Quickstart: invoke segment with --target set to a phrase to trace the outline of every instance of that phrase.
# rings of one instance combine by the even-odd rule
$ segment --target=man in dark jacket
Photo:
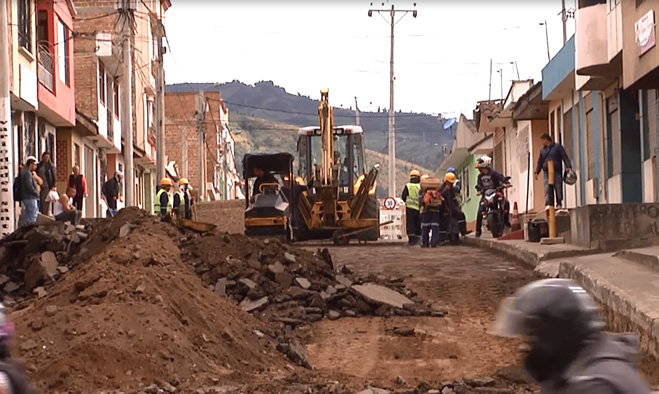
[[[490,189],[496,189],[506,183],[504,175],[492,169],[489,162],[482,162],[478,167],[480,174],[478,175],[476,188],[477,192],[481,194],[481,200],[479,204],[476,220],[476,237],[480,237],[482,233],[483,212],[485,211],[485,207],[482,203],[484,196],[483,194]],[[507,198],[504,202],[504,216],[503,218],[505,227],[511,227],[508,215],[510,208],[510,204]]]
[[[555,203],[555,207],[562,207],[563,197],[563,162],[567,171],[571,171],[572,167],[571,163],[563,146],[553,141],[552,137],[548,134],[544,134],[540,137],[543,147],[540,152],[535,172],[535,176],[536,180],[541,171],[544,171],[545,200],[548,207]],[[554,161],[554,185],[555,201],[548,183],[548,165],[549,161]]]
[[[114,176],[108,179],[104,184],[102,188],[102,193],[105,198],[108,207],[106,215],[108,217],[114,217],[117,213],[117,202],[119,197],[120,191],[120,184],[123,174],[119,171],[115,171]]]
[[[529,349],[524,361],[525,370],[540,384],[540,394],[564,393],[569,394],[650,394],[650,390],[637,372],[638,352],[638,338],[631,334],[611,334],[603,331],[605,324],[600,317],[598,306],[585,290],[571,279],[546,279],[533,282],[521,288],[512,296],[502,302],[492,333],[505,337],[520,337],[528,341]]]
[[[43,152],[41,162],[37,165],[36,170],[37,175],[43,180],[43,184],[41,188],[39,208],[41,213],[45,215],[50,215],[52,203],[46,201],[49,193],[56,185],[56,174],[55,169],[50,160],[50,152]]]
[[[455,186],[458,181],[454,173],[448,171],[445,175],[444,182],[440,190],[443,199],[440,226],[440,242],[447,240],[447,235],[457,231],[463,236],[468,234],[466,223],[466,217],[460,208],[460,190]]]
[[[19,176],[20,187],[21,191],[21,196],[24,209],[24,216],[23,220],[25,224],[37,223],[38,214],[39,210],[38,206],[40,195],[37,189],[37,184],[33,174],[37,167],[37,159],[31,155],[27,160],[26,164]]]

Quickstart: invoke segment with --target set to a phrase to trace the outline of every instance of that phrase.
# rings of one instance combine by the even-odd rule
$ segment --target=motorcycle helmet
[[[550,380],[559,376],[576,358],[581,350],[602,331],[605,325],[598,312],[598,306],[587,292],[574,281],[567,279],[546,279],[533,282],[521,288],[514,295],[502,301],[493,329],[495,335],[507,337],[523,337],[529,341],[529,351],[524,362],[527,371],[539,382]]]
[[[575,172],[571,170],[565,170],[563,175],[563,179],[566,184],[569,185],[574,185],[577,181],[577,176]]]

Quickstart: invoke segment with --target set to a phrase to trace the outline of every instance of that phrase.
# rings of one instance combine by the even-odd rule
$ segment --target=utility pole
[[[0,236],[3,237],[13,232],[15,227],[15,203],[13,197],[13,189],[12,187],[14,179],[13,172],[13,136],[11,120],[10,93],[10,64],[8,44],[9,40],[8,29],[7,3],[3,2],[0,6],[0,47]]]
[[[205,163],[204,156],[205,134],[204,127],[206,103],[203,90],[198,91],[197,104],[197,118],[196,116],[198,130],[199,168],[199,191],[201,200],[205,199],[205,191],[206,187],[205,182]]]
[[[488,101],[491,101],[492,80],[493,66],[493,60],[491,57],[490,61],[489,80],[489,90]]]
[[[123,0],[120,16],[123,20],[122,31],[122,43],[124,68],[123,85],[121,90],[122,108],[122,127],[125,144],[124,156],[125,166],[125,206],[134,206],[134,191],[135,187],[133,159],[133,125],[132,82],[133,74],[132,59],[133,52],[132,43],[133,34],[131,21],[132,21],[134,13],[129,0]]]
[[[164,95],[165,83],[164,79],[163,48],[163,32],[162,21],[152,14],[151,16],[155,34],[155,38],[158,46],[157,50],[156,71],[156,81],[155,116],[156,120],[155,124],[156,130],[156,178],[159,180],[165,176],[165,141],[164,118]]]
[[[563,39],[563,44],[565,44],[567,40],[567,21],[568,17],[566,8],[566,4],[565,0],[562,0],[562,13],[561,11],[562,17],[561,16],[562,21]]]
[[[360,126],[360,112],[358,106],[357,97],[355,97],[355,121],[357,126]]]
[[[389,133],[388,137],[389,153],[389,164],[388,168],[389,172],[389,196],[392,197],[397,194],[395,177],[396,169],[395,124],[394,93],[394,84],[395,80],[394,69],[394,28],[396,24],[395,17],[397,12],[402,13],[403,17],[408,13],[412,13],[413,17],[417,18],[417,10],[408,10],[402,9],[396,10],[392,3],[391,9],[370,9],[367,16],[372,17],[373,12],[381,13],[389,13],[390,17],[390,77],[390,93],[389,116]]]

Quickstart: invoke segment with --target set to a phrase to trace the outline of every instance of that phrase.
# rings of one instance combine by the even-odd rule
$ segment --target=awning
[[[438,172],[444,172],[450,167],[458,168],[460,165],[468,159],[471,154],[468,148],[455,148],[448,157],[444,160],[440,166]]]

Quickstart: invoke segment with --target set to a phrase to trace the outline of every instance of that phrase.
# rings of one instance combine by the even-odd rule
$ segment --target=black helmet
[[[567,366],[575,359],[579,351],[600,333],[605,325],[598,312],[598,306],[587,292],[574,281],[566,279],[546,279],[533,282],[521,288],[511,297],[504,300],[498,313],[494,328],[494,334],[509,337],[524,337],[529,340],[530,350],[525,362],[527,370],[539,382],[554,378],[562,373]]]

